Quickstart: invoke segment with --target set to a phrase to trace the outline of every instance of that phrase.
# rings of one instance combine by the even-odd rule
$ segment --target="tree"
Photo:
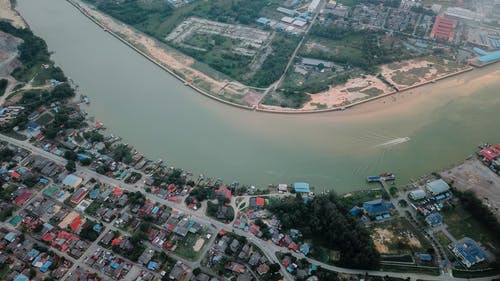
[[[76,152],[70,150],[66,150],[64,154],[64,158],[68,160],[75,161],[77,160],[78,156]]]
[[[65,167],[67,171],[72,172],[76,171],[76,166],[75,161],[69,160],[68,160],[66,165]]]
[[[90,165],[92,163],[92,159],[90,158],[84,158],[80,160],[81,165],[86,166]]]
[[[198,267],[194,269],[193,270],[193,274],[196,276],[200,274],[201,273],[201,269]]]
[[[3,148],[5,149],[0,150],[0,162],[9,161],[14,155],[14,151],[11,150],[7,148]]]

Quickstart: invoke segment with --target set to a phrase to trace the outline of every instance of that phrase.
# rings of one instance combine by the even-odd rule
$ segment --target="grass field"
[[[491,249],[493,247],[499,248],[498,242],[494,242],[498,240],[491,236],[490,232],[482,225],[473,218],[470,213],[465,210],[460,204],[454,204],[455,207],[449,209],[442,213],[444,220],[448,227],[447,228],[450,233],[458,240],[464,237],[469,237],[475,240],[480,242],[484,246]]]
[[[199,255],[203,250],[203,249],[206,245],[206,240],[204,246],[201,248],[199,252],[194,252],[193,247],[198,239],[204,237],[205,233],[203,233],[203,232],[198,234],[188,233],[184,239],[178,241],[177,246],[174,252],[176,254],[186,259],[194,261],[195,260],[199,257]]]

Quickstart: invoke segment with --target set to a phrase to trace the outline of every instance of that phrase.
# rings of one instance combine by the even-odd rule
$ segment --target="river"
[[[18,9],[36,34],[46,40],[54,60],[79,86],[79,92],[90,96],[91,104],[86,110],[99,121],[103,122],[109,129],[152,159],[161,158],[171,165],[213,177],[220,177],[226,182],[237,181],[262,187],[270,183],[291,183],[295,181],[307,181],[318,190],[329,189],[341,193],[368,187],[365,181],[367,175],[390,171],[397,175],[399,184],[404,184],[411,178],[448,167],[463,160],[475,150],[478,144],[486,141],[495,142],[500,141],[500,94],[500,64],[494,65],[417,89],[410,92],[342,112],[302,115],[284,115],[252,112],[224,105],[198,94],[99,28],[64,0],[19,0]],[[409,141],[399,140],[408,137]]]

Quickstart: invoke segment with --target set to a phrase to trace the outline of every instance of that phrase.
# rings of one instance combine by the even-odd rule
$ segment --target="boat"
[[[367,182],[372,183],[372,182],[389,181],[394,181],[396,178],[394,174],[392,173],[383,173],[379,175],[368,176],[367,178]]]

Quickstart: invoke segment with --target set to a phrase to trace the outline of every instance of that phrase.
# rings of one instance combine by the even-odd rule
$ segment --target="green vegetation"
[[[386,264],[384,264],[380,267],[385,271],[396,272],[411,273],[419,273],[437,276],[439,276],[439,268],[437,267],[411,266],[409,265],[398,265],[390,264],[392,265]]]
[[[362,190],[348,193],[338,198],[338,203],[342,205],[344,208],[349,209],[354,206],[358,206],[364,202],[376,199],[382,198],[385,200],[391,199],[390,198],[386,191],[382,188],[378,189]]]
[[[467,278],[467,279],[471,278],[475,278],[492,276],[500,274],[500,270],[498,269],[490,269],[473,271],[453,269],[453,276],[457,278]]]
[[[5,280],[8,278],[6,278],[9,272],[10,272],[10,268],[9,264],[5,263],[2,263],[0,266],[0,278],[1,280]]]
[[[379,65],[395,61],[399,61],[411,57],[400,45],[393,42],[385,44],[383,42],[383,33],[379,32],[366,30],[356,31],[349,29],[340,28],[330,25],[314,25],[310,32],[310,40],[319,42],[334,51],[328,51],[320,49],[307,47],[302,48],[301,55],[320,59],[329,60],[348,65],[358,67],[369,73],[375,73]]]
[[[5,93],[6,89],[8,85],[8,80],[6,79],[0,79],[0,96],[3,96]]]
[[[208,216],[215,218],[224,222],[229,222],[233,220],[234,218],[234,211],[233,207],[224,205],[224,201],[217,199],[218,203],[213,203],[209,201],[207,201],[207,208],[206,212]],[[223,218],[219,218],[218,215],[219,212],[222,212],[224,216]]]
[[[268,206],[269,210],[275,214],[281,222],[283,229],[297,228],[302,232],[304,239],[309,239],[313,241],[313,247],[320,246],[340,252],[340,257],[338,265],[355,268],[369,269],[378,268],[380,257],[375,248],[366,229],[361,226],[356,219],[351,216],[347,215],[348,209],[339,204],[337,196],[332,194],[315,197],[306,204],[299,194],[295,199],[271,200]]]
[[[268,95],[263,99],[263,104],[267,105],[271,105],[284,107],[289,108],[295,108],[297,109],[302,107],[303,105],[311,100],[310,96],[305,93],[301,91],[287,90],[280,90],[276,92]]]
[[[194,16],[225,23],[252,24],[259,15],[261,10],[275,5],[278,1],[272,0],[255,0],[251,1],[239,0],[196,1],[174,10],[166,1],[154,0],[149,1],[127,0],[118,2],[99,0],[86,0],[98,6],[97,8],[126,23],[131,25],[165,43],[165,36],[176,26],[185,19]],[[289,58],[298,42],[298,38],[279,33],[270,45],[273,51],[266,59],[259,70],[252,77],[247,77],[248,73],[253,73],[249,67],[252,57],[239,54],[234,51],[233,47],[238,45],[238,40],[232,39],[218,35],[197,34],[187,38],[185,44],[194,46],[194,49],[184,45],[174,46],[183,52],[208,65],[214,69],[237,80],[253,86],[261,87],[270,85],[280,77],[284,70]]]
[[[81,237],[90,241],[94,241],[98,238],[99,234],[99,233],[93,230],[93,228],[96,223],[96,222],[89,220],[82,226],[82,228],[79,234]]]
[[[177,242],[176,247],[174,253],[186,259],[191,260],[196,260],[201,252],[201,250],[198,252],[194,251],[193,247],[198,239],[203,239],[203,233],[201,234],[196,234],[188,233],[184,239]]]
[[[115,146],[112,151],[113,158],[115,161],[122,162],[127,164],[131,162],[132,160],[132,153],[130,147],[124,144],[119,144]]]
[[[7,209],[0,213],[0,221],[4,222],[6,219],[12,216],[13,212],[16,209],[13,207],[8,207]]]
[[[125,23],[132,25],[143,26],[147,25],[148,21],[151,21],[151,18],[161,18],[169,16],[174,8],[165,1],[142,1],[134,0],[112,1],[88,0],[88,2],[96,4],[97,8],[122,21]]]

